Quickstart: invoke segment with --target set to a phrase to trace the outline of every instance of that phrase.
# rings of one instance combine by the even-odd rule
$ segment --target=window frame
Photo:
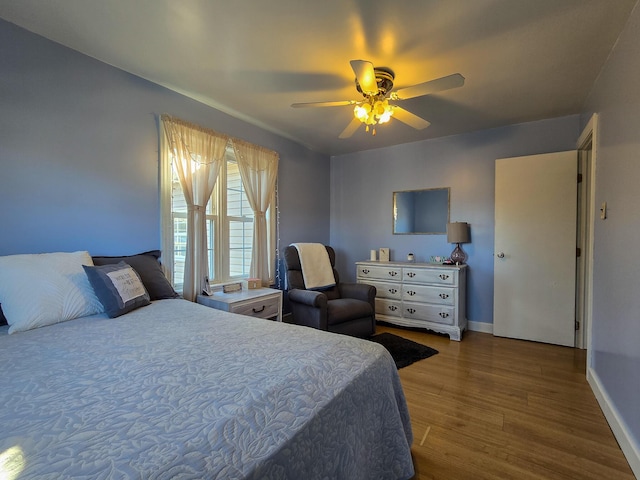
[[[225,161],[217,179],[215,188],[207,205],[208,241],[208,250],[209,280],[212,285],[228,283],[248,278],[250,263],[245,274],[232,276],[230,272],[230,264],[229,217],[227,213],[227,205],[228,167],[229,161],[238,163],[231,141],[227,145],[225,155]],[[183,280],[175,277],[174,232],[174,218],[179,217],[186,217],[185,213],[173,212],[172,208],[173,200],[173,160],[165,134],[161,131],[160,150],[160,196],[161,224],[161,245],[164,270],[167,277],[178,292],[182,291]],[[270,284],[275,283],[275,273],[276,249],[275,245],[276,233],[276,194],[274,190],[266,215],[268,234],[267,248],[269,253]],[[251,212],[251,223],[255,219],[253,211],[249,205]],[[230,217],[242,219],[247,217]],[[219,187],[225,184],[225,188]],[[251,237],[250,243],[254,242]],[[213,231],[212,236],[209,229]]]

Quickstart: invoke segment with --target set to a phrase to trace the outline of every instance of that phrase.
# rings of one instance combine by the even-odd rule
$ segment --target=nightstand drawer
[[[260,288],[258,289],[242,290],[228,293],[216,292],[209,296],[203,295],[197,295],[197,302],[203,305],[213,308],[233,313],[267,319],[275,319],[282,322],[282,291],[276,289],[266,288]]]
[[[274,296],[270,298],[260,298],[244,303],[232,305],[229,312],[245,315],[261,318],[270,318],[278,315],[280,301],[279,297]]]

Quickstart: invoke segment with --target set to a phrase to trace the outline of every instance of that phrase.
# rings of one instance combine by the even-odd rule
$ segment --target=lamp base
[[[465,253],[461,248],[459,243],[457,243],[455,248],[451,254],[450,259],[457,265],[464,265],[467,257]]]

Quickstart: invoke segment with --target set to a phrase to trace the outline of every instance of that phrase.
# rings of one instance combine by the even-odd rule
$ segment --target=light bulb
[[[379,118],[379,123],[385,123],[389,121],[391,117],[392,113],[392,110],[388,109],[390,110],[386,110]]]
[[[362,106],[360,105],[356,105],[354,108],[354,113],[355,117],[361,120],[366,117],[366,112]]]

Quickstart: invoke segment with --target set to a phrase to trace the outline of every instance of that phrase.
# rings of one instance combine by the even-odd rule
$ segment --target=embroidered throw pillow
[[[131,266],[124,262],[101,266],[83,266],[91,285],[109,317],[114,318],[151,303],[149,295],[138,274]]]

